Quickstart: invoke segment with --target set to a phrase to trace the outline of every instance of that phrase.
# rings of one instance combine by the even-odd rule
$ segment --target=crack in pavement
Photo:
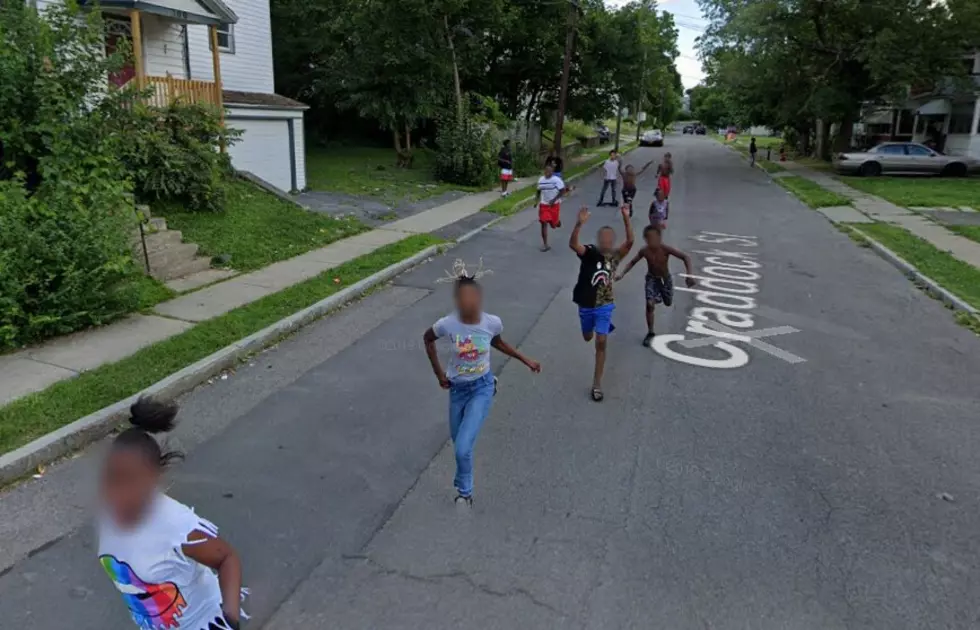
[[[343,555],[342,559],[346,561],[359,561],[374,568],[375,572],[379,574],[427,584],[438,584],[447,580],[461,580],[472,588],[477,591],[496,598],[506,599],[514,597],[520,597],[528,601],[535,606],[546,610],[564,619],[569,617],[566,613],[546,602],[539,599],[531,592],[523,588],[517,587],[502,591],[494,589],[477,581],[468,573],[461,570],[442,574],[420,575],[388,567],[368,556],[359,554],[360,555]]]

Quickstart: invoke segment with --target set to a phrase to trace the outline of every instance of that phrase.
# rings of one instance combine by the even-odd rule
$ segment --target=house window
[[[973,114],[973,107],[971,103],[969,106],[958,106],[954,107],[950,117],[949,129],[948,134],[969,134],[972,132]]]
[[[234,25],[232,24],[227,24],[223,25],[218,25],[216,28],[217,41],[219,51],[227,53],[234,54],[235,52]]]

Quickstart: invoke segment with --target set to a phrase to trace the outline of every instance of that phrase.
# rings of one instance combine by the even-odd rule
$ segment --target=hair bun
[[[130,422],[134,426],[152,434],[169,432],[174,428],[178,407],[173,401],[163,402],[147,397],[142,397],[130,407]]]

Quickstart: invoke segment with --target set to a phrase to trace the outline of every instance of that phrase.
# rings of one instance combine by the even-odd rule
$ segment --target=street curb
[[[955,310],[966,312],[980,319],[980,311],[964,301],[921,272],[914,266],[858,228],[848,224],[847,228],[867,240],[870,247],[881,257],[903,272],[907,278],[925,285],[926,291]]]
[[[62,427],[0,457],[0,488],[31,473],[40,467],[102,438],[128,419],[130,406],[142,396],[153,396],[165,399],[174,398],[197,387],[214,375],[237,364],[244,358],[259,351],[326,314],[363,295],[372,288],[383,283],[430,258],[472,238],[500,222],[512,218],[516,213],[500,216],[448,243],[432,246],[404,260],[394,264],[322,300],[212,354],[151,385],[140,392]],[[568,179],[572,181],[595,171],[601,164]]]
[[[173,398],[194,389],[214,375],[237,364],[244,358],[261,350],[269,345],[351,301],[363,296],[366,292],[451,247],[452,243],[431,246],[406,259],[392,265],[326,298],[216,352],[146,388],[139,393],[117,402],[43,436],[15,450],[0,456],[0,488],[32,472],[42,465],[49,463],[101,438],[128,419],[130,406],[142,396],[154,396],[166,399]]]

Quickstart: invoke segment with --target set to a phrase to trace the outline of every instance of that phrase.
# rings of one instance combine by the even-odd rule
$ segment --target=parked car
[[[695,126],[693,125],[687,125],[683,127],[682,132],[684,134],[694,134],[695,132]]]
[[[945,155],[918,143],[896,142],[888,142],[879,145],[865,152],[851,152],[838,154],[832,161],[837,173],[872,177],[884,174],[912,174],[960,177],[976,172],[980,172],[980,161],[970,157]]]
[[[606,143],[610,141],[611,134],[610,130],[607,125],[598,125],[595,130],[598,136],[600,143]]]
[[[695,134],[698,135],[706,135],[706,130],[705,126],[701,125],[698,125],[695,129]]]
[[[662,147],[664,144],[664,138],[662,132],[659,130],[649,130],[642,135],[640,142],[640,146],[645,146]]]

